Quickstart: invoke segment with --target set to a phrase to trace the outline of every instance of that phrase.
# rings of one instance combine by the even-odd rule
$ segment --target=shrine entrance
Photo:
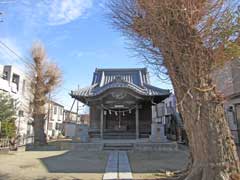
[[[139,129],[138,124],[138,120],[136,117],[136,105],[132,105],[131,107],[119,108],[115,108],[111,107],[111,108],[104,106],[103,109],[103,122],[102,137],[105,139],[133,139],[138,138]]]
[[[105,109],[104,112],[105,117],[104,120],[104,132],[133,132],[133,134],[136,130],[136,124],[135,109],[127,110],[129,109]]]
[[[103,133],[102,137],[105,139],[136,139],[136,124],[135,109],[130,111],[125,109],[105,109],[104,112],[103,129]]]

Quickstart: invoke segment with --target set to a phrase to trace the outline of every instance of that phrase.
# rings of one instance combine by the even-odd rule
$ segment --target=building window
[[[63,108],[58,109],[60,110],[60,115],[63,115]]]
[[[2,78],[6,80],[8,79],[8,72],[6,71],[3,72],[3,77]]]
[[[19,89],[19,76],[15,74],[14,75],[13,73],[12,82],[16,84],[17,88],[18,91]]]
[[[19,118],[20,117],[24,117],[24,111],[20,110],[18,113]]]
[[[62,124],[60,123],[56,123],[56,125],[55,129],[57,130],[61,130],[62,128]]]
[[[57,106],[54,106],[54,114],[57,114]]]

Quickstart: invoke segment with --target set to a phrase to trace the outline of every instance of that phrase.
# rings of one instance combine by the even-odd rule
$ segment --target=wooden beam
[[[135,113],[136,119],[136,139],[139,139],[139,108],[137,104],[136,106],[136,115]]]

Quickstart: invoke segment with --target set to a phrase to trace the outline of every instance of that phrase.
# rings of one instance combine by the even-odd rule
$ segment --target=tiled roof
[[[86,87],[76,91],[72,91],[71,94],[72,97],[93,97],[99,95],[109,89],[114,88],[124,88],[132,90],[137,93],[144,96],[165,96],[170,94],[169,90],[161,89],[153,86],[149,84],[149,80],[148,75],[146,68],[140,68],[138,69],[96,69],[91,86]]]
[[[99,84],[100,87],[110,83],[111,82],[117,79],[120,79],[129,83],[134,84],[140,86],[142,86],[143,83],[149,83],[148,74],[146,68],[140,68],[136,69],[96,69],[94,73],[92,84]]]

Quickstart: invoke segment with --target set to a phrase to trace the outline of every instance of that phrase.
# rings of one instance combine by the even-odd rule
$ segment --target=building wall
[[[227,62],[221,69],[214,70],[212,74],[213,80],[213,81],[216,85],[217,89],[226,96],[226,97],[231,95],[234,94],[234,84],[233,77],[232,64],[231,62]]]
[[[4,77],[3,76],[3,70],[4,66],[0,64],[0,78]]]
[[[228,121],[229,126],[233,136],[232,136],[235,142],[238,143],[239,143],[239,136],[237,120],[237,107],[239,103],[240,105],[240,98],[235,98],[224,102],[224,104],[225,114]]]
[[[1,65],[0,68],[0,91],[1,91],[9,95],[15,100],[17,117],[16,121],[17,131],[20,135],[32,135],[33,133],[32,127],[30,124],[32,121],[31,115],[30,104],[32,97],[31,89],[30,84],[30,80],[28,76],[23,72],[13,66],[5,66]]]
[[[216,85],[217,89],[227,98],[224,102],[224,106],[226,118],[228,120],[229,126],[233,136],[234,140],[236,143],[240,143],[240,141],[239,136],[240,132],[237,131],[237,122],[238,122],[236,118],[237,116],[236,107],[240,102],[240,60],[236,58],[236,60],[229,62],[225,63],[225,64],[222,68],[218,69],[213,72],[213,80]]]
[[[81,125],[82,124],[90,125],[89,124],[90,120],[90,118],[89,114],[82,114],[80,115],[79,116]]]
[[[45,106],[47,114],[47,120],[45,124],[45,133],[47,134],[48,138],[55,138],[59,136],[62,132],[63,130],[63,126],[64,110],[64,106],[60,105],[61,104],[56,103],[53,101],[49,102],[45,105]]]
[[[231,63],[232,75],[233,89],[233,93],[236,94],[240,93],[240,59],[238,59],[236,60]]]

